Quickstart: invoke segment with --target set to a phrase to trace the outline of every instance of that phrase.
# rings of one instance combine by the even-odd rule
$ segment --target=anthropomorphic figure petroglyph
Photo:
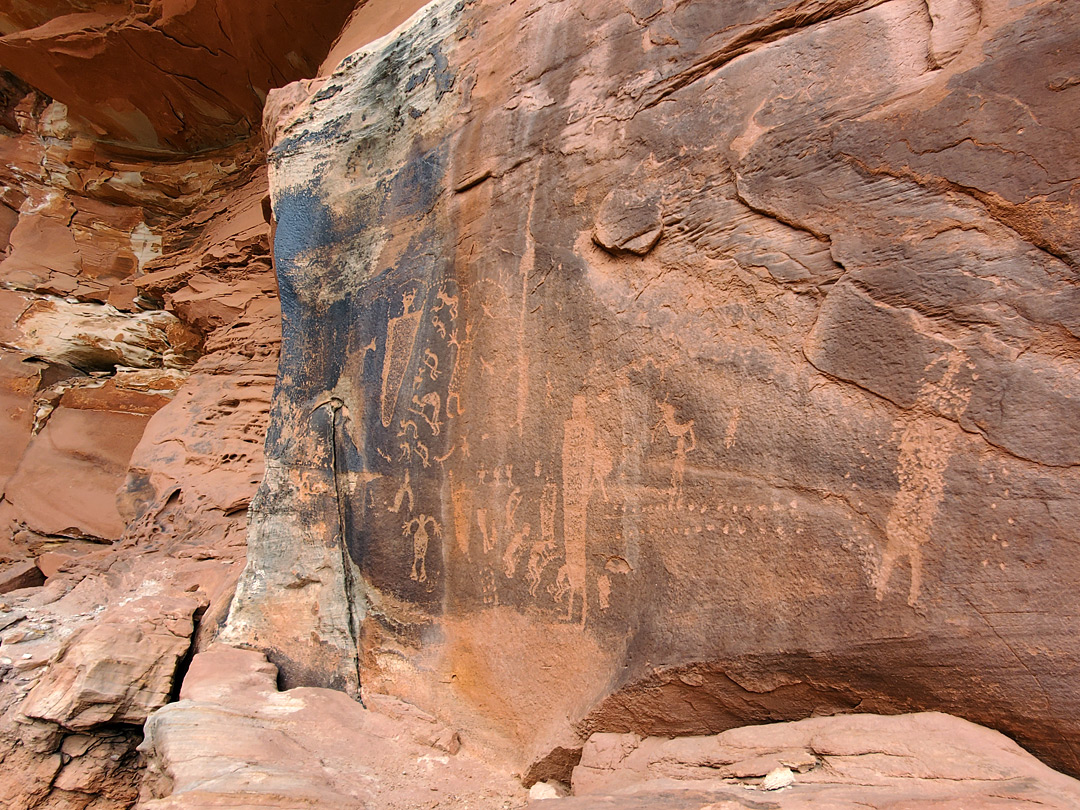
[[[430,524],[432,528],[432,533],[437,539],[442,537],[441,529],[435,518],[421,513],[418,517],[403,524],[403,534],[413,534],[413,560],[410,578],[418,582],[425,582],[427,578],[426,569],[426,557],[430,540],[426,527]]]
[[[932,375],[938,365],[944,364],[944,369],[939,378],[929,380],[921,386],[913,412],[907,416],[900,437],[896,472],[899,489],[886,523],[886,547],[874,577],[875,595],[879,601],[884,598],[896,564],[905,557],[911,566],[907,604],[915,607],[921,590],[923,547],[930,541],[934,521],[945,494],[945,475],[952,456],[953,444],[962,429],[953,421],[963,414],[971,395],[970,387],[957,385],[957,379],[969,359],[963,352],[956,350],[930,363],[925,370]]]
[[[563,492],[563,523],[565,558],[557,577],[555,594],[558,599],[567,594],[567,618],[573,619],[575,593],[581,599],[581,624],[585,624],[587,613],[586,573],[587,569],[587,530],[588,510],[595,474],[595,425],[588,412],[588,401],[583,395],[573,397],[570,419],[564,421],[564,438],[562,452]]]
[[[414,347],[422,315],[421,311],[412,309],[419,291],[414,291],[402,293],[403,311],[401,315],[389,318],[388,322],[382,372],[381,401],[381,420],[384,427],[389,427],[392,421],[400,390]]]
[[[541,539],[531,547],[527,568],[527,578],[530,596],[535,597],[545,568],[554,557],[556,553],[555,530],[555,518],[557,503],[558,487],[550,481],[545,484],[540,503],[541,531]]]
[[[664,427],[670,437],[676,439],[676,444],[671,473],[671,488],[669,496],[669,507],[674,508],[681,497],[686,465],[686,455],[696,449],[696,438],[693,430],[694,420],[690,420],[685,423],[679,423],[675,417],[675,406],[666,401],[658,403],[662,416],[652,428],[653,438],[660,427]]]
[[[503,556],[503,560],[505,573],[508,578],[512,578],[515,574],[517,563],[516,556],[519,550],[531,533],[531,524],[525,523],[520,531],[514,533]]]

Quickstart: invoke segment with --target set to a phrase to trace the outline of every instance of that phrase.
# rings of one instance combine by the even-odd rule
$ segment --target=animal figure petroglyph
[[[427,578],[426,569],[426,557],[430,540],[427,530],[429,524],[432,528],[432,533],[437,539],[442,537],[441,528],[435,518],[427,515],[423,514],[403,524],[403,534],[413,536],[413,559],[410,579],[419,582],[425,582]]]
[[[413,395],[412,404],[409,408],[409,412],[419,415],[428,425],[433,435],[439,435],[442,424],[439,418],[441,409],[441,398],[437,392],[432,391],[421,397]],[[426,408],[431,408],[431,417],[426,412]]]
[[[439,303],[433,308],[436,312],[448,308],[451,321],[457,320],[458,310],[459,296],[450,296],[445,287],[440,287],[436,294],[437,299]]]

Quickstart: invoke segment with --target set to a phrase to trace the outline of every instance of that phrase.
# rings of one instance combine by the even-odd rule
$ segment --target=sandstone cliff
[[[1080,144],[1073,121],[1080,85],[1080,9],[1052,0],[619,0],[254,2],[0,3],[0,436],[0,752],[13,807],[506,806],[564,788],[625,807],[868,806],[1076,806],[1077,788],[994,733],[954,718],[909,712],[943,712],[1002,731],[1055,768],[1080,775],[1074,536],[1080,518],[1077,284]]]

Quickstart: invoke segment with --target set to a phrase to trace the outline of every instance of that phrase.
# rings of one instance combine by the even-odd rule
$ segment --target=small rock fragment
[[[593,238],[594,242],[614,255],[628,253],[643,256],[653,249],[663,233],[663,224],[659,202],[655,197],[647,196],[631,189],[617,188],[609,193],[602,203],[595,222]]]
[[[529,790],[529,797],[533,800],[543,800],[560,798],[566,795],[566,788],[559,783],[552,781],[547,781],[543,782],[538,782],[532,785]]]
[[[761,790],[771,791],[778,790],[793,784],[795,780],[794,774],[790,768],[784,767],[778,767],[769,772],[765,777],[761,785]]]

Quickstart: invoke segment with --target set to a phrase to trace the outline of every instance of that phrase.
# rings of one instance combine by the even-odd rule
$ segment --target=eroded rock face
[[[281,3],[269,0],[237,6],[210,0],[158,0],[148,3],[100,2],[35,4],[5,3],[0,40],[0,61],[9,70],[64,105],[87,134],[142,149],[185,154],[226,145],[250,136],[257,128],[267,90],[305,76],[314,75],[331,41],[355,5],[354,0],[317,0],[301,3]]]
[[[353,55],[271,129],[279,134],[269,159],[285,337],[263,488],[255,503],[248,565],[229,619],[229,638],[266,649],[288,684],[319,683],[397,693],[515,751],[535,779],[566,773],[587,732],[679,734],[834,712],[942,709],[1004,730],[1052,764],[1080,773],[1075,628],[1063,595],[1080,574],[1071,536],[1080,511],[1075,256],[1077,138],[1071,125],[1080,12],[1069,3],[839,1],[717,3],[432,3],[399,35]]]
[[[22,714],[34,719],[49,721],[72,731],[87,731],[106,724],[141,725],[152,712],[169,702],[181,661],[189,650],[196,617],[205,607],[196,596],[183,595],[175,597],[138,599],[103,613],[91,628],[77,636],[28,695],[21,708]]]
[[[315,72],[353,3],[317,2],[229,9],[215,2],[96,3],[0,3],[0,358],[0,735],[0,807],[119,810],[135,803],[141,760],[136,750],[146,715],[172,698],[189,654],[214,640],[243,562],[247,509],[262,474],[262,446],[277,360],[280,325],[264,203],[267,187],[258,123],[267,88]]]

